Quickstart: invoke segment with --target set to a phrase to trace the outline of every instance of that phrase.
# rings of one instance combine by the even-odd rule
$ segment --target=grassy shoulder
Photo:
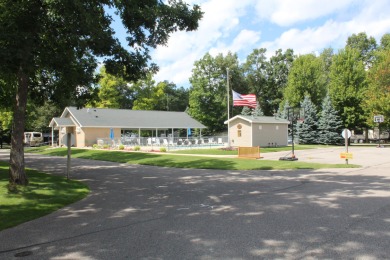
[[[238,155],[238,151],[236,150],[230,150],[222,148],[212,148],[210,149],[191,149],[183,150],[169,151],[169,153],[180,154],[195,154],[214,155]],[[291,146],[285,146],[283,147],[260,147],[260,153],[280,152],[283,151],[291,151]],[[318,145],[295,145],[294,149],[297,150],[303,150],[321,148],[327,148],[332,146]]]
[[[310,169],[333,168],[351,168],[358,167],[360,166],[349,164],[328,164],[310,163],[295,161],[283,161],[261,160],[234,158],[219,158],[204,156],[200,156],[182,155],[145,152],[133,152],[111,151],[87,149],[80,149],[72,148],[72,158],[79,158],[123,163],[148,165],[164,167],[185,168],[211,169],[234,170],[269,170],[292,169]],[[54,156],[67,156],[67,148],[45,149],[41,148],[38,153]]]
[[[70,180],[66,180],[66,178],[43,173],[34,170],[26,169],[29,180],[29,186],[9,186],[8,177],[8,164],[0,161],[0,231],[37,218],[48,214],[74,202],[86,197],[89,192],[89,188],[84,184],[78,181]]]

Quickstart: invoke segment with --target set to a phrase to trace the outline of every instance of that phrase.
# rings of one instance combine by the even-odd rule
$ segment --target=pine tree
[[[287,109],[289,106],[289,101],[287,100],[284,104],[284,105],[282,110],[280,106],[279,108],[278,115],[279,117],[284,119],[288,119],[288,114]]]
[[[249,107],[245,106],[244,106],[242,110],[241,115],[243,115],[247,116],[251,115],[251,109]]]
[[[298,132],[299,142],[303,144],[313,144],[318,143],[318,134],[317,130],[318,126],[318,122],[317,111],[315,106],[311,101],[310,96],[306,95],[304,99],[301,103],[301,108],[303,108],[304,112],[304,121],[302,122],[298,122],[297,126]]]
[[[255,109],[253,110],[252,110],[251,114],[254,116],[264,116],[264,114],[261,108],[259,103],[257,101],[257,105]]]
[[[338,144],[343,140],[340,134],[342,131],[343,125],[341,120],[336,111],[332,105],[331,100],[329,95],[327,95],[323,102],[321,115],[319,121],[318,127],[319,139],[319,143],[324,144]]]

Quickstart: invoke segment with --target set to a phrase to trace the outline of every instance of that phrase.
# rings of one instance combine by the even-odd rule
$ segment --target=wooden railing
[[[238,157],[251,158],[257,159],[261,158],[260,155],[260,147],[258,146],[256,147],[239,147],[238,150]]]

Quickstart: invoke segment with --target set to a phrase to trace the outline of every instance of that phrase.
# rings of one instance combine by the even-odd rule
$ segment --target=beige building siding
[[[253,124],[252,130],[253,134],[253,146],[258,146],[265,147],[270,145],[277,146],[287,146],[287,129],[288,125],[286,124],[275,124],[259,123],[255,123],[257,124]]]
[[[236,147],[252,147],[259,146],[263,147],[272,146],[288,146],[288,121],[284,119],[277,118],[271,117],[258,117],[246,116],[238,115],[231,119],[229,123],[230,136],[230,140],[231,146]],[[242,127],[241,128],[241,137],[238,136],[238,132],[239,130],[238,126]]]
[[[240,147],[238,146],[245,147],[250,147],[252,146],[251,142],[252,138],[251,123],[245,120],[239,118],[230,123],[230,132],[231,146],[234,147]],[[241,137],[238,136],[239,132],[240,129],[241,131]],[[240,125],[241,129],[238,128],[238,125]]]
[[[76,127],[75,135],[76,137],[76,147],[80,147],[79,148],[87,146],[85,144],[85,134],[84,129],[80,127]]]
[[[86,146],[92,146],[93,144],[97,144],[97,139],[100,138],[110,138],[110,128],[82,128],[84,135],[85,142],[83,147]],[[120,138],[121,136],[121,129],[117,128],[115,129],[114,130],[114,138]]]

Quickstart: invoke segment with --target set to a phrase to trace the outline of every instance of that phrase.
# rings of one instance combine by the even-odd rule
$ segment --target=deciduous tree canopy
[[[97,66],[97,58],[102,58],[108,73],[118,75],[127,80],[136,80],[158,69],[153,63],[149,64],[149,49],[166,43],[170,34],[175,31],[182,30],[190,31],[197,29],[199,20],[202,16],[199,6],[195,5],[192,8],[182,1],[170,0],[167,4],[163,1],[147,0],[143,1],[83,0],[66,1],[60,0],[38,0],[24,1],[2,0],[0,4],[0,74],[6,76],[8,84],[17,88],[13,90],[15,97],[11,156],[10,165],[10,182],[21,184],[27,184],[27,178],[24,172],[23,135],[25,124],[25,114],[28,93],[33,98],[45,98],[56,102],[76,97],[76,100],[84,101],[89,98],[91,82],[97,82],[94,73]],[[108,8],[114,9],[120,17],[127,32],[128,46],[124,47],[114,35],[114,31],[110,26],[112,18],[107,12]]]

